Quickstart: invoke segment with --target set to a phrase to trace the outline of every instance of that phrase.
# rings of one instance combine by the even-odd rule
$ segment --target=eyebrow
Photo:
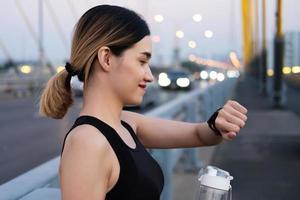
[[[141,54],[145,55],[147,58],[148,59],[152,58],[151,57],[151,53],[149,52],[141,52]]]

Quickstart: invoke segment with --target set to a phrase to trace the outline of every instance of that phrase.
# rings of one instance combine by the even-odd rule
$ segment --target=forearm
[[[209,146],[218,144],[222,142],[222,137],[217,135],[211,130],[206,122],[202,122],[204,123],[197,123],[196,125],[197,135],[200,142],[201,144],[202,142],[205,146]]]

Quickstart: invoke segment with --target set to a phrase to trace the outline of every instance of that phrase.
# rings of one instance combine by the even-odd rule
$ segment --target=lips
[[[146,85],[144,84],[139,84],[139,88],[140,87],[144,89],[146,89]]]

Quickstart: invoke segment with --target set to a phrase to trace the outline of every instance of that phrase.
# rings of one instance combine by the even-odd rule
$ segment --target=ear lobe
[[[109,71],[111,67],[110,63],[111,65],[110,59],[111,53],[109,48],[105,46],[104,46],[102,47],[98,50],[98,51],[97,55],[100,66],[104,71]]]

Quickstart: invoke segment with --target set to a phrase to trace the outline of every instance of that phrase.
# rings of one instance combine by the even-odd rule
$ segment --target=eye
[[[142,60],[140,60],[140,63],[143,65],[147,64],[149,62]]]

